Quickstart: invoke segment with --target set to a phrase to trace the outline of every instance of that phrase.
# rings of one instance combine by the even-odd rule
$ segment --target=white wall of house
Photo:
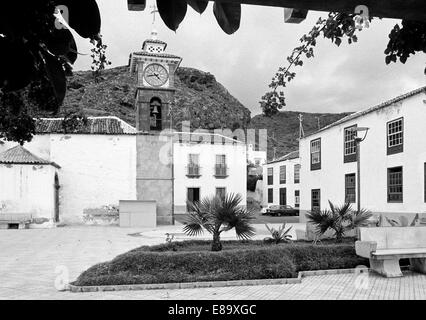
[[[286,195],[285,204],[289,205],[297,209],[296,194],[298,190],[300,195],[300,183],[295,182],[295,176],[294,174],[296,165],[300,165],[300,159],[298,158],[281,161],[276,161],[268,163],[263,166],[263,206],[276,205],[280,205],[280,189],[285,188],[286,190]],[[286,176],[285,183],[280,182],[280,167],[285,167]],[[268,184],[268,168],[272,168],[273,172],[273,179],[272,184]],[[270,189],[274,190],[273,191],[273,199],[268,199],[268,194]]]
[[[242,195],[242,205],[246,205],[247,197],[247,180],[246,163],[247,159],[246,150],[246,145],[241,143],[231,143],[223,144],[217,143],[213,144],[207,143],[175,143],[174,144],[174,174],[175,178],[174,185],[174,192],[175,214],[181,214],[186,212],[187,192],[188,188],[200,188],[200,198],[216,195],[216,188],[226,188],[226,193],[238,193]],[[189,154],[199,154],[200,177],[187,177]],[[216,155],[226,155],[227,177],[221,178],[215,177],[215,173]]]
[[[302,212],[311,211],[311,189],[320,189],[320,203],[321,209],[328,208],[328,199],[337,205],[345,202],[345,175],[357,172],[357,162],[344,163],[344,128],[354,125],[370,128],[365,141],[361,142],[360,154],[361,172],[361,207],[368,209],[375,213],[385,213],[391,215],[418,213],[426,213],[425,191],[426,135],[425,127],[426,115],[425,92],[415,95],[393,104],[329,128],[300,140],[301,175],[301,221],[305,221],[305,216]],[[387,122],[403,117],[403,152],[387,155]],[[403,201],[398,203],[388,202],[388,168],[399,167],[403,167]],[[321,170],[311,170],[310,161],[310,141],[321,137]],[[357,208],[355,202],[352,207]]]
[[[100,208],[107,205],[118,205],[120,200],[136,200],[136,144],[134,135],[104,135],[70,134],[66,135],[60,134],[48,134],[44,135],[36,135],[30,143],[24,145],[29,151],[38,156],[56,163],[62,167],[59,171],[60,197],[60,221],[67,223],[77,223],[82,222],[84,210]],[[6,143],[1,147],[5,150],[17,144]],[[41,179],[37,184],[42,188],[47,184]]]
[[[254,144],[250,144],[248,145],[247,146],[247,160],[249,163],[261,165],[265,164],[267,160],[267,155],[266,151],[256,150],[255,149],[253,145]]]
[[[21,214],[30,215],[34,218],[44,218],[53,222],[55,211],[55,193],[54,182],[56,169],[53,165],[5,164],[0,164],[0,213],[5,214]]]

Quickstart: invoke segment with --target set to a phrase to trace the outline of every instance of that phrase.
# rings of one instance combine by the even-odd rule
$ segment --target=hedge
[[[287,278],[297,277],[297,271],[349,268],[353,268],[359,265],[368,265],[368,260],[356,256],[353,244],[331,245],[313,245],[309,243],[299,244],[263,245],[259,243],[250,244],[241,242],[241,249],[235,248],[218,252],[204,251],[171,251],[177,247],[164,245],[138,248],[116,257],[112,261],[98,264],[83,272],[73,284],[80,286],[137,284],[229,280],[262,279]],[[186,246],[201,246],[200,242],[190,242],[175,243],[182,248]],[[205,248],[209,247],[210,243],[205,241]],[[233,247],[238,247],[236,240]]]

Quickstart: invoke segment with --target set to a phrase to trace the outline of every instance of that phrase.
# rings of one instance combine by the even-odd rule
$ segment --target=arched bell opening
[[[156,97],[155,97],[151,99],[150,104],[150,130],[162,131],[162,103],[160,99]]]

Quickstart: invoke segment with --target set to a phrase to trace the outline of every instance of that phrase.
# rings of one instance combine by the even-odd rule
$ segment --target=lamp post
[[[360,143],[365,140],[366,137],[369,129],[368,127],[357,127],[352,130],[356,132],[355,140],[356,146],[357,170],[357,209],[359,213],[361,210],[361,198],[360,177]],[[358,136],[358,133],[364,133],[364,135],[362,138]]]

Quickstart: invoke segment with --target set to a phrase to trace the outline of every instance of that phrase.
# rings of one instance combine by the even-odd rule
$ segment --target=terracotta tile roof
[[[272,160],[266,163],[269,164],[283,161],[295,159],[299,158],[299,151],[293,151],[279,158]]]
[[[88,121],[86,125],[78,128],[72,132],[67,131],[67,134],[108,134],[113,135],[132,134],[136,134],[136,129],[117,117],[88,117]],[[44,134],[65,133],[62,125],[63,121],[63,118],[44,118],[36,120],[36,134]]]
[[[346,122],[357,118],[372,112],[385,108],[405,99],[412,97],[423,92],[426,93],[426,86],[425,86],[409,92],[375,106],[349,115],[319,130],[307,135],[302,139],[306,138],[315,134],[326,130],[330,128]]]
[[[60,169],[60,166],[53,162],[48,161],[41,158],[33,154],[22,146],[20,145],[11,148],[0,154],[0,163],[5,164],[27,164],[32,165],[36,164],[43,165],[52,165]]]

